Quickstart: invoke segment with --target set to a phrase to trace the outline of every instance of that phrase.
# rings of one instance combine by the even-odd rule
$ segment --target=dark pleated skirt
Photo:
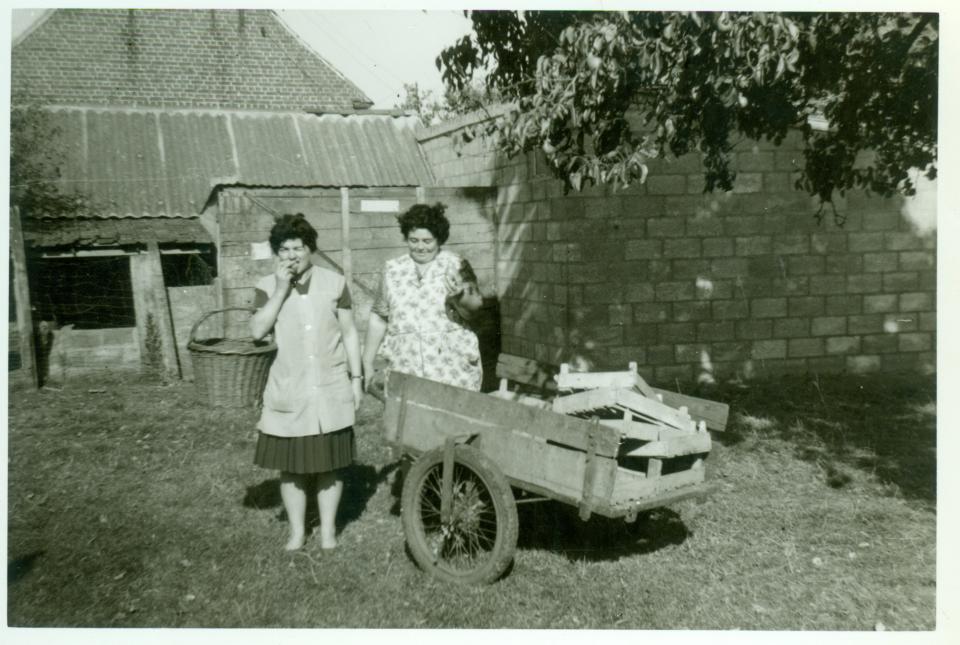
[[[356,452],[354,431],[352,426],[332,433],[298,437],[281,437],[260,433],[258,439],[254,459],[255,465],[265,468],[300,474],[321,473],[337,470],[352,465]]]

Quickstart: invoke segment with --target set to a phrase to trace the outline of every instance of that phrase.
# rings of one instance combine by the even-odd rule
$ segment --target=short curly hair
[[[439,202],[433,205],[416,204],[397,218],[402,234],[405,240],[411,231],[417,229],[426,229],[433,235],[439,245],[445,244],[449,236],[450,223],[444,214],[446,206]]]
[[[270,246],[274,254],[279,254],[280,247],[286,240],[299,239],[313,252],[317,251],[317,240],[318,234],[316,230],[306,219],[302,213],[280,215],[271,229],[269,239]]]

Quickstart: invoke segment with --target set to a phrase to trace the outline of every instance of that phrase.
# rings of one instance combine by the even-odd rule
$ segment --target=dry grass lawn
[[[341,547],[328,554],[312,541],[304,551],[290,555],[281,550],[286,529],[276,475],[252,466],[255,411],[206,409],[189,383],[165,386],[132,380],[77,381],[58,390],[12,391],[9,414],[8,617],[10,626],[164,627],[410,627],[835,630],[932,630],[935,626],[936,489],[935,378],[789,378],[715,390],[708,396],[731,403],[730,432],[716,436],[707,471],[717,490],[709,499],[652,512],[633,525],[598,518],[582,524],[572,509],[553,504],[521,505],[520,543],[514,565],[503,580],[486,587],[452,589],[420,572],[405,552],[395,488],[396,463],[379,437],[380,402],[367,399],[358,426],[359,462],[350,469],[341,517]]]

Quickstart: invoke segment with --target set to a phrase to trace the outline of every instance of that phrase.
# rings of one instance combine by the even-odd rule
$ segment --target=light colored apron
[[[278,352],[270,371],[264,393],[262,414],[258,427],[263,433],[284,437],[306,436],[332,432],[355,424],[354,401],[337,314],[337,304],[344,285],[344,277],[334,272],[313,265],[307,293],[302,295],[293,289],[281,308],[274,329]],[[276,288],[276,276],[268,276],[257,285],[270,296]]]

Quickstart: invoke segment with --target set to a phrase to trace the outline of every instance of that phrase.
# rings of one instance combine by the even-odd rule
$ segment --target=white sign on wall
[[[399,212],[400,208],[399,204],[399,200],[383,200],[361,199],[361,212],[395,213]]]
[[[272,255],[272,251],[269,242],[265,241],[260,242],[252,242],[251,244],[250,253],[251,259],[258,260],[270,259]]]

